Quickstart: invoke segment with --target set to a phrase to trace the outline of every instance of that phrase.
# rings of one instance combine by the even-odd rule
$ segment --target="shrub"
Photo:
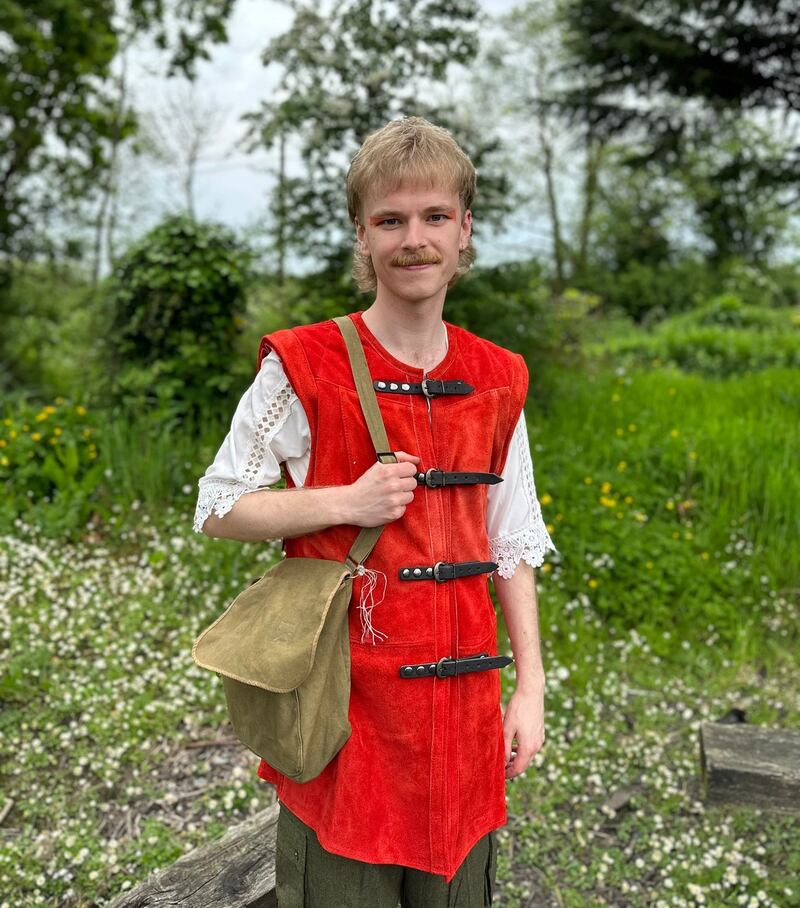
[[[109,402],[129,408],[157,408],[170,415],[198,416],[217,403],[238,379],[230,368],[236,341],[244,323],[246,286],[252,277],[252,255],[226,227],[210,224],[200,224],[182,215],[168,218],[133,246],[114,271],[107,296],[107,358],[113,379]]]

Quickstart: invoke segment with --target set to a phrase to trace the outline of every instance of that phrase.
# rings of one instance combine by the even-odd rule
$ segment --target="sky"
[[[211,60],[199,62],[197,83],[191,90],[195,109],[206,123],[212,124],[200,155],[195,184],[196,217],[220,221],[239,230],[258,231],[258,222],[265,212],[274,179],[270,171],[277,165],[277,150],[247,153],[237,144],[247,128],[240,118],[244,112],[255,110],[275,86],[281,72],[277,66],[265,68],[259,57],[271,38],[289,29],[293,14],[284,4],[262,0],[238,0],[228,27],[229,43],[211,48]],[[139,235],[159,220],[167,211],[182,208],[186,197],[182,185],[184,169],[179,165],[149,161],[129,166],[140,171],[123,179],[128,197],[122,207],[121,233],[127,240]],[[169,110],[187,108],[189,85],[163,77],[164,56],[140,45],[129,53],[128,70],[132,96],[138,109],[152,114],[165,144],[174,146],[180,117]],[[477,241],[479,265],[527,257],[532,249],[547,253],[549,228],[545,221],[526,225],[522,215],[513,219],[513,230]],[[515,5],[514,0],[482,0],[484,11],[491,15],[507,12]],[[469,74],[463,72],[454,79],[450,91],[469,90]],[[296,258],[288,263],[289,271],[304,271],[314,263]],[[288,172],[297,172],[293,166],[297,153],[289,148]]]

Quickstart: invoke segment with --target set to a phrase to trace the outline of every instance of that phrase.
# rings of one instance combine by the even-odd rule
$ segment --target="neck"
[[[442,360],[448,348],[447,333],[441,316],[442,306],[434,308],[412,305],[408,306],[380,304],[376,301],[362,313],[363,321],[384,347],[398,359],[421,368],[432,368]]]

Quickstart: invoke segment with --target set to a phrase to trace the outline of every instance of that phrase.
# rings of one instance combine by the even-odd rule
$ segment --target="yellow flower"
[[[39,441],[42,437],[41,433],[35,432],[37,433],[32,433],[31,438],[35,441]]]
[[[539,570],[543,573],[548,573],[552,570],[552,566],[550,563],[546,562],[542,564]]]
[[[29,429],[30,428],[28,424],[24,424],[23,426],[23,430],[27,432]]]
[[[591,484],[593,482],[592,477],[588,476],[586,477],[584,477],[584,483],[588,485],[589,484]]]
[[[601,486],[601,492],[606,493],[610,491],[612,486],[610,482],[606,481],[604,481]]]
[[[11,426],[12,425],[12,421],[10,418],[6,418],[3,420],[3,424],[7,426]]]
[[[649,559],[646,563],[646,566],[648,570],[652,570],[655,564],[651,561]]]
[[[82,433],[83,437],[87,438],[91,436],[92,432],[92,431],[89,427],[85,428],[84,429]]]
[[[75,409],[76,413],[80,415],[84,415],[87,413],[87,409],[83,406],[82,405],[78,405]]]
[[[554,529],[554,525],[550,523],[547,523],[546,526],[548,533],[553,533]]]
[[[35,418],[37,422],[45,421],[48,417],[48,413],[44,411],[43,411],[39,413],[38,413]]]
[[[628,430],[631,432],[635,432],[637,428],[635,424],[632,423],[628,425]]]
[[[680,538],[680,533],[676,531],[673,531],[672,536],[673,539],[676,539]]]
[[[666,502],[665,507],[669,510],[673,510],[675,506],[674,501],[671,499]]]
[[[5,439],[0,439],[0,447],[6,447],[7,445],[7,443]]]
[[[9,436],[11,439],[15,439],[18,435],[17,431],[13,429],[9,432]]]
[[[47,441],[52,445],[53,445],[57,444],[58,440],[57,437],[52,437]]]
[[[61,435],[63,430],[59,427],[54,427],[53,431],[55,436],[59,436]]]
[[[627,467],[627,463],[623,460],[618,463],[617,470],[620,472],[624,472]]]
[[[555,519],[558,521],[562,521],[563,519],[563,514],[559,512],[555,515]]]
[[[701,553],[701,558],[705,559],[703,560],[707,560],[710,558],[710,554],[709,553],[704,551],[704,552]]]
[[[596,578],[593,578],[589,579],[588,584],[591,588],[596,588],[599,584],[598,580],[594,579]]]
[[[621,519],[624,517],[624,513],[620,511],[616,512],[617,519]]]
[[[684,538],[688,540],[690,540],[694,537],[692,532],[687,530],[684,534]]]
[[[52,405],[48,405],[43,408],[45,412],[49,413],[51,414],[56,412],[56,408]]]
[[[59,396],[55,398],[55,403],[59,405],[63,404],[65,402],[65,398],[61,396]]]
[[[668,389],[668,393],[671,395],[675,395],[676,393],[676,389],[673,387],[672,387]]]
[[[697,453],[694,451],[690,451],[688,456],[693,461],[697,459]]]
[[[551,503],[552,499],[549,494],[545,493],[545,494],[541,496],[539,500],[542,505],[547,505]]]
[[[643,512],[637,511],[634,516],[637,521],[640,522],[645,522],[647,518],[645,514]]]
[[[619,436],[623,436],[624,434],[624,429],[620,427],[617,427],[616,431],[616,435]]]
[[[679,430],[675,429],[671,429],[669,435],[674,438],[679,436]]]
[[[632,496],[628,495],[624,498],[625,503],[629,503],[628,504],[632,503],[633,499]]]
[[[599,501],[603,506],[611,508],[617,506],[617,500],[613,498],[605,496],[600,496]]]
[[[0,465],[4,466],[8,466],[10,462],[8,458],[4,456],[0,458]]]
[[[98,456],[97,455],[96,451],[90,451],[88,455],[90,459],[94,459]]]
[[[620,396],[619,394],[615,392],[616,393],[612,394],[611,401],[616,402],[620,400]]]

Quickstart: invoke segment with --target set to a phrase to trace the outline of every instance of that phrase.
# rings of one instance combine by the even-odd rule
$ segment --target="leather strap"
[[[425,378],[420,382],[405,382],[387,379],[377,379],[373,381],[373,388],[384,392],[398,394],[423,394],[427,397],[431,397],[451,395],[464,395],[472,392],[475,387],[462,380],[440,380]]]
[[[416,476],[418,484],[426,485],[432,488],[455,485],[495,484],[503,481],[503,477],[495,473],[441,471],[431,467],[427,472],[418,472]]]
[[[514,661],[512,657],[504,655],[490,656],[486,653],[481,653],[476,655],[454,659],[450,657],[444,657],[435,662],[402,665],[399,669],[400,678],[409,678],[426,677],[434,675],[440,678],[452,677],[461,674],[503,667]]]
[[[400,580],[434,580],[441,582],[466,576],[471,576],[494,571],[498,569],[499,565],[491,561],[465,561],[461,562],[438,562],[434,565],[412,566],[401,567],[398,572]]]

